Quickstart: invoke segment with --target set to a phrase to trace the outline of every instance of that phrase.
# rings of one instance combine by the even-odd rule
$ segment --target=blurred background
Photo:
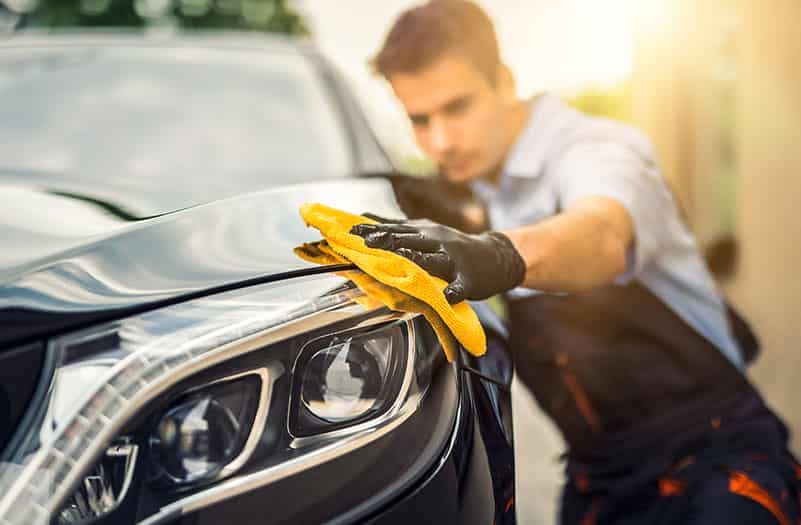
[[[801,1],[797,0],[526,0],[479,0],[495,21],[504,58],[516,74],[521,97],[548,89],[585,111],[631,122],[645,131],[655,143],[664,172],[687,214],[688,221],[714,266],[721,287],[752,324],[763,343],[763,353],[749,372],[769,401],[794,429],[793,450],[801,454],[801,347],[801,277],[801,227],[799,220],[801,185]],[[396,15],[416,2],[405,0],[103,0],[0,0],[0,32],[11,38],[14,30],[68,28],[128,27],[154,33],[190,29],[227,29],[287,33],[308,36],[347,73],[351,81],[372,102],[369,115],[381,136],[410,171],[427,171],[432,167],[415,148],[406,121],[384,83],[372,76],[367,65]],[[556,458],[562,449],[557,435],[524,392],[518,389],[515,407],[515,430],[518,459],[518,511],[521,522],[551,522],[561,468]]]

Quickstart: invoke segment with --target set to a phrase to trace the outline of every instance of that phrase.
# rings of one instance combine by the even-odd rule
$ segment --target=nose
[[[432,152],[437,159],[442,159],[448,156],[453,148],[453,134],[447,121],[442,118],[432,118],[429,127],[429,139]]]

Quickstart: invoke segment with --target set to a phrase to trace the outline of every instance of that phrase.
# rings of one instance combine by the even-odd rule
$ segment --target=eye
[[[472,99],[471,97],[463,97],[450,102],[444,106],[444,112],[449,115],[454,116],[460,115],[466,111],[471,103]]]
[[[409,116],[411,122],[414,127],[424,127],[428,125],[429,121],[429,117],[426,115],[417,114],[413,114]]]

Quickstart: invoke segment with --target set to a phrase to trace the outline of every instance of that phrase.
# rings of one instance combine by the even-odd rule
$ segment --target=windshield
[[[30,178],[67,180],[98,188],[113,186],[130,190],[130,197],[146,195],[160,201],[147,207],[155,213],[257,189],[348,174],[353,162],[343,125],[327,86],[305,58],[297,52],[155,46],[149,47],[97,47],[71,46],[58,49],[35,47],[0,50],[0,169],[4,173],[28,173]]]

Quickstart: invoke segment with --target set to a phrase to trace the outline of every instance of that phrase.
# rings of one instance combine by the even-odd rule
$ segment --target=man
[[[449,283],[443,292],[451,303],[506,293],[510,313],[511,339],[518,374],[562,431],[569,448],[560,519],[564,523],[795,523],[799,516],[798,478],[786,447],[787,431],[742,373],[744,349],[734,337],[727,310],[660,175],[647,139],[627,126],[582,115],[548,94],[527,101],[516,98],[513,74],[501,63],[492,23],[478,6],[463,0],[435,0],[400,15],[374,62],[406,109],[419,144],[438,165],[445,181],[469,184],[486,205],[490,232],[469,234],[477,222],[464,217],[451,221],[458,229],[427,220],[391,221],[376,225],[358,225],[351,231],[364,237],[367,245],[400,253]],[[416,193],[409,179],[400,179],[400,204],[429,199],[435,217],[454,218],[452,209],[436,209],[438,194],[423,182]]]

